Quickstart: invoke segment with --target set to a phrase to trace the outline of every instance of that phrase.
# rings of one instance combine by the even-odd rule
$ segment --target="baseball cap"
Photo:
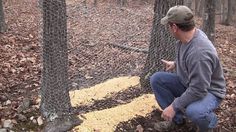
[[[166,25],[169,22],[180,24],[185,23],[191,22],[193,20],[194,16],[192,11],[186,6],[180,5],[176,5],[178,6],[171,7],[168,11],[165,17],[161,19],[161,23],[162,25]]]

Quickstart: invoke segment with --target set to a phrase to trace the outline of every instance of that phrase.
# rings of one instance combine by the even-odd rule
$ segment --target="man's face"
[[[169,27],[167,27],[169,31],[172,35],[174,37],[177,39],[178,39],[178,33],[177,35],[178,31],[178,28],[176,24],[172,23],[168,23],[167,26]]]

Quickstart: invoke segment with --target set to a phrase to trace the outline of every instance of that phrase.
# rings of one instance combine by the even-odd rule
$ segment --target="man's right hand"
[[[174,61],[168,61],[163,59],[161,60],[165,65],[165,70],[168,71],[174,70],[175,66],[175,65]]]

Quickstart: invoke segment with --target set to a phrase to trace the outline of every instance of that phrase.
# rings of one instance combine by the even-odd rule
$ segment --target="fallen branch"
[[[115,47],[121,48],[122,49],[129,50],[137,52],[142,52],[146,54],[148,53],[148,49],[147,48],[143,49],[138,48],[125,45],[113,44],[114,43],[110,44]]]

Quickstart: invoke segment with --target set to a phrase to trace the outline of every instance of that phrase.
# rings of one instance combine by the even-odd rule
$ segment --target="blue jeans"
[[[218,119],[214,111],[219,105],[221,101],[221,99],[217,97],[210,93],[208,93],[203,99],[199,100],[188,105],[185,109],[185,114],[180,111],[176,111],[176,114],[173,120],[176,124],[180,124],[184,121],[183,117],[184,115],[200,128],[200,131],[205,131],[209,128],[213,128],[216,127]],[[170,105],[174,100],[175,98],[180,96],[184,93],[187,88],[181,83],[179,78],[176,74],[172,73],[164,72],[156,72],[151,76],[150,81],[151,86],[154,93],[157,101],[161,108],[164,109]]]

